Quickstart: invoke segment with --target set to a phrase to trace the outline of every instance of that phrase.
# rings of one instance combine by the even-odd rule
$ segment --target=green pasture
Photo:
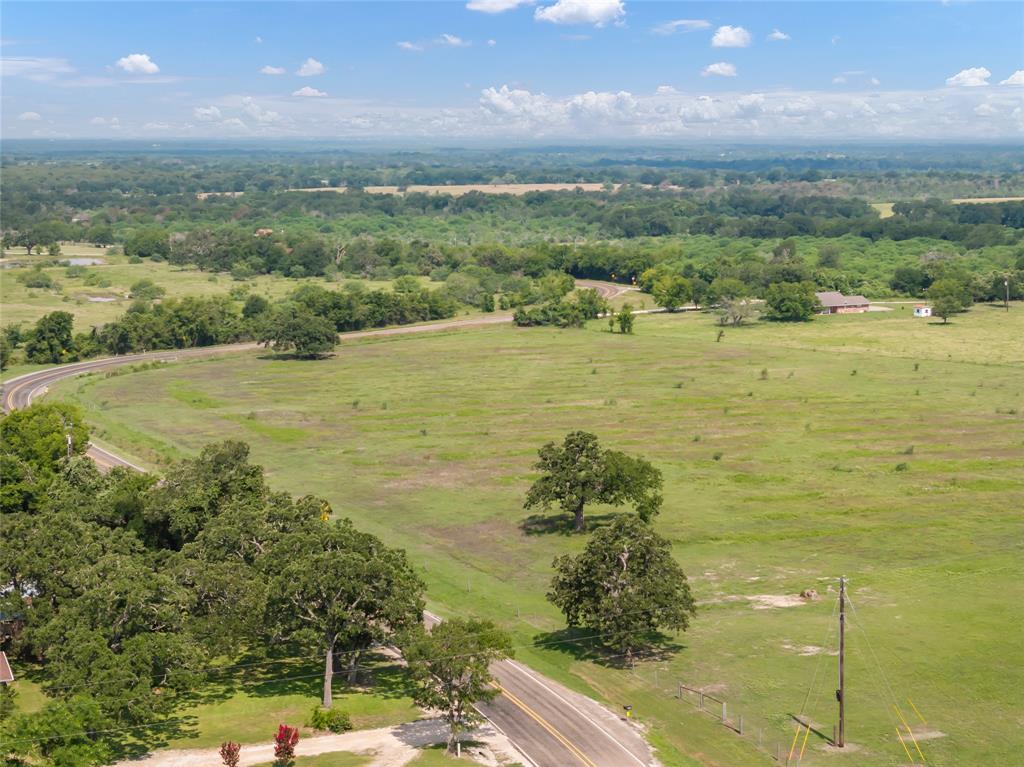
[[[4,251],[3,258],[26,266],[0,270],[0,289],[3,297],[0,321],[3,325],[19,323],[27,327],[49,311],[67,311],[74,315],[76,332],[109,322],[121,316],[131,305],[130,287],[140,280],[149,279],[166,290],[166,297],[229,295],[233,288],[271,298],[281,298],[306,282],[337,288],[350,280],[332,281],[319,277],[297,279],[271,275],[262,275],[239,281],[227,273],[211,273],[144,259],[132,265],[124,255],[107,255],[107,249],[84,245],[64,245],[59,260],[74,258],[101,258],[106,263],[84,266],[84,274],[70,277],[67,266],[47,266],[42,270],[57,283],[54,289],[28,288],[17,279],[38,263],[50,263],[55,260],[46,255],[26,257],[22,248]],[[391,283],[366,280],[351,280],[372,289],[389,287]]]
[[[907,304],[890,311],[818,318],[807,324],[762,323],[721,332],[709,314],[640,315],[634,336],[607,333],[601,320],[580,331],[496,326],[423,335],[343,341],[331,360],[289,362],[257,353],[180,364],[114,377],[85,377],[59,384],[50,395],[80,402],[101,441],[153,465],[226,438],[246,440],[279,489],[325,496],[336,512],[409,552],[427,582],[431,608],[442,614],[469,613],[498,620],[514,634],[519,659],[581,691],[597,695],[617,709],[631,704],[666,764],[760,765],[769,761],[755,746],[788,751],[801,710],[815,725],[802,764],[892,765],[909,763],[896,735],[894,702],[913,725],[928,763],[939,765],[1011,764],[1024,748],[1024,643],[1020,629],[1024,484],[1024,310],[978,306],[948,323],[913,318]],[[577,428],[596,432],[605,445],[648,457],[665,473],[665,507],[656,521],[690,578],[701,606],[690,632],[669,638],[673,651],[628,668],[565,627],[544,597],[554,555],[580,549],[586,539],[565,534],[556,515],[532,515],[521,508],[538,447]],[[845,756],[824,749],[835,717],[834,586],[838,576],[847,575],[854,607],[848,635],[848,750]],[[727,700],[729,718],[743,714],[747,734],[742,738],[676,695],[680,682]],[[611,508],[591,509],[591,525],[606,521]],[[197,743],[215,740],[200,716]],[[818,591],[817,601],[796,598],[804,588]]]

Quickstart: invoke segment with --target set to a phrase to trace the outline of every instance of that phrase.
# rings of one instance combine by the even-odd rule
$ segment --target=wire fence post
[[[744,734],[743,729],[743,716],[739,714],[738,721],[738,733],[741,737]]]
[[[704,696],[703,692],[699,692],[699,708],[702,712],[704,709]]]

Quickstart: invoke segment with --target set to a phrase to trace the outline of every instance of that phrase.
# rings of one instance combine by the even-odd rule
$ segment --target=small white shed
[[[932,307],[924,305],[916,305],[913,312],[915,317],[932,317]]]

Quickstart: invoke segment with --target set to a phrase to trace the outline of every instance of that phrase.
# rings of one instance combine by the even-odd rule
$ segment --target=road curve
[[[534,767],[643,767],[657,764],[647,743],[634,726],[594,700],[574,692],[519,663],[509,660],[495,664],[492,670],[502,694],[480,709],[490,722],[510,739]],[[5,382],[2,391],[2,407],[5,412],[27,407],[52,385],[63,379],[132,364],[210,357],[260,348],[255,342],[220,346],[141,353],[66,364],[22,375]],[[351,339],[411,334],[497,324],[511,320],[509,314],[496,314],[482,317],[341,334],[342,343]],[[87,453],[101,468],[126,467],[140,471],[144,469],[98,445],[90,445]],[[613,297],[630,288],[579,281],[581,287],[601,287],[602,296]]]

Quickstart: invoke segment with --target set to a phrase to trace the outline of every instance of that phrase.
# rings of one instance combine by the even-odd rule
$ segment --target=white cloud
[[[534,15],[535,20],[548,22],[556,24],[592,24],[599,27],[611,22],[619,22],[625,14],[624,4],[622,0],[558,0],[552,5],[537,8]]]
[[[112,117],[108,119],[101,116],[95,116],[89,122],[90,124],[96,126],[105,126],[117,130],[121,128],[119,117]]]
[[[401,41],[396,43],[397,47],[403,50],[417,52],[423,50],[423,46],[409,41]]]
[[[791,39],[790,35],[783,32],[776,28],[766,37],[770,41],[788,41]]]
[[[239,118],[229,118],[224,120],[218,124],[218,128],[248,133],[250,130],[248,126]]]
[[[988,85],[987,79],[991,77],[991,73],[987,68],[981,67],[975,67],[962,70],[956,74],[946,79],[946,85],[953,87],[976,87]]]
[[[299,76],[314,76],[323,74],[326,70],[326,67],[319,61],[311,57],[305,60],[295,74]]]
[[[436,40],[438,45],[453,47],[467,47],[472,44],[455,35],[444,33]]]
[[[1005,85],[1024,86],[1024,70],[1017,70],[1005,80],[1000,81],[999,85]]]
[[[305,97],[326,97],[328,94],[315,88],[309,86],[305,86],[297,90],[292,93],[292,96]]]
[[[116,66],[122,70],[131,74],[155,74],[160,71],[158,65],[152,60],[148,54],[140,53],[133,53],[121,58],[117,60]]]
[[[831,38],[831,43],[833,46],[838,45],[841,40],[840,36],[836,35]]]
[[[221,118],[221,110],[216,106],[212,105],[210,106],[198,106],[193,109],[193,115],[195,120],[202,122],[210,122],[218,120]]]
[[[5,57],[0,60],[0,76],[23,76],[36,81],[46,81],[54,79],[57,75],[74,73],[75,69],[63,58],[27,57]]]
[[[847,78],[843,75],[838,75],[832,78],[832,84],[844,84],[847,82]]]
[[[751,43],[751,35],[747,30],[739,26],[734,27],[727,25],[719,27],[713,35],[711,43],[712,47],[748,47]]]
[[[674,95],[678,93],[678,92],[673,86],[669,85],[662,85],[658,86],[655,92],[658,95]]]
[[[164,122],[154,121],[156,122],[148,122],[143,125],[143,130],[167,130],[171,127],[168,123]]]
[[[260,36],[256,36],[254,40],[254,43],[258,44],[262,44],[264,39]]]
[[[259,71],[261,74],[277,76],[278,75],[284,75],[286,72],[285,68],[268,65],[262,67]]]
[[[532,4],[533,0],[471,0],[465,5],[468,10],[492,14],[496,14],[505,12],[526,4]]]
[[[485,42],[489,47],[493,47],[497,45],[497,41],[494,39],[489,39]]]
[[[659,35],[672,35],[678,32],[687,32],[709,28],[711,25],[709,21],[700,19],[678,19],[661,23],[651,29],[651,33]]]
[[[32,111],[27,111],[20,114],[17,119],[20,121],[33,122],[40,121],[42,118],[40,114],[36,112]]]
[[[241,99],[241,109],[250,117],[260,123],[266,125],[279,123],[284,121],[283,115],[275,111],[267,109],[258,104],[253,98],[248,96]],[[314,90],[307,87],[301,90]]]
[[[701,71],[702,76],[708,76],[713,75],[729,77],[734,77],[738,74],[736,68],[733,64],[725,62],[718,62],[709,65]]]
[[[981,103],[972,110],[976,115],[983,116],[991,116],[996,114],[999,112],[990,103]]]
[[[881,83],[879,79],[875,77],[871,77],[869,81],[872,86],[879,86]]]

